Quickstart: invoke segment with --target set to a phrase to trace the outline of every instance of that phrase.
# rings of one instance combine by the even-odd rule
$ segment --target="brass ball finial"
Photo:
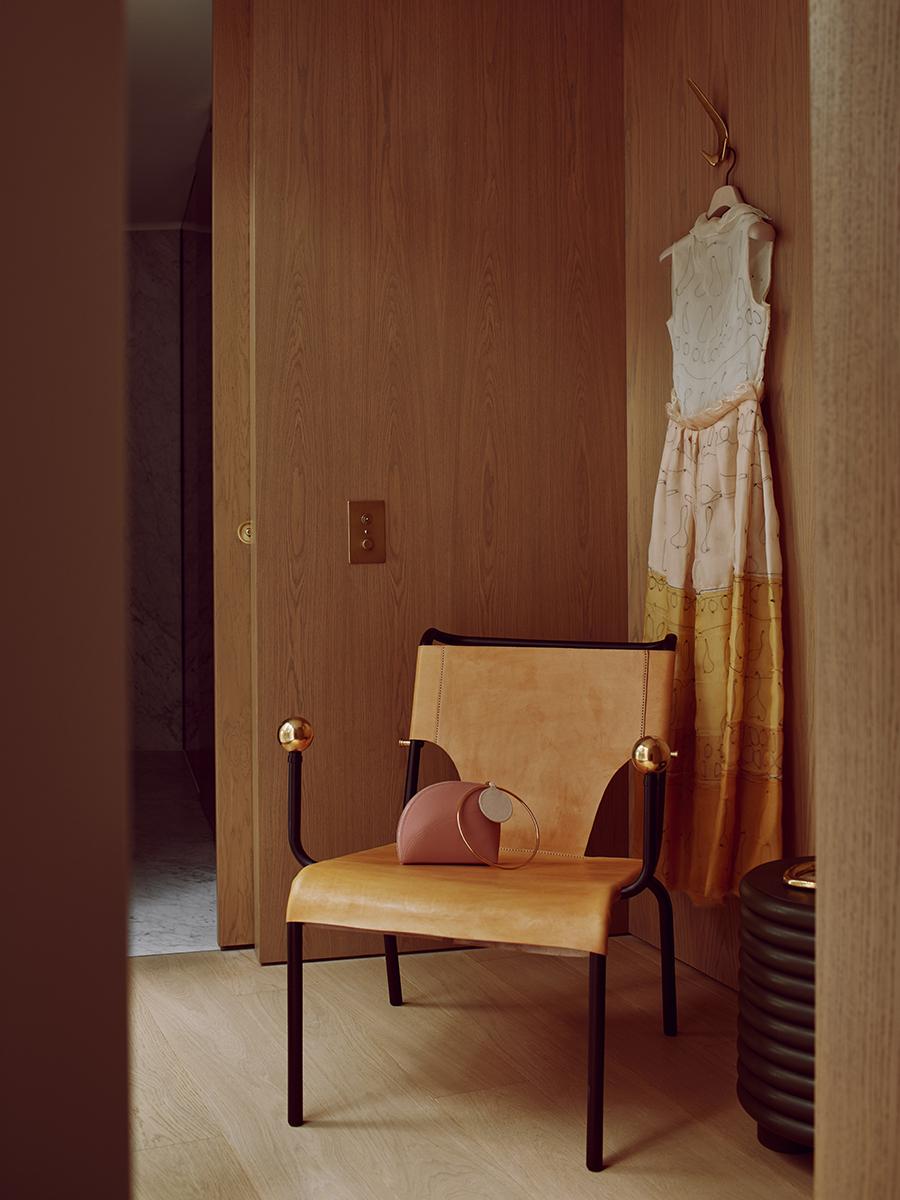
[[[661,772],[665,770],[673,753],[665,741],[653,736],[645,736],[637,741],[633,747],[631,756],[633,765],[639,772],[644,774]]]
[[[314,731],[310,722],[303,717],[286,719],[278,729],[278,740],[285,751],[305,751],[314,740]]]

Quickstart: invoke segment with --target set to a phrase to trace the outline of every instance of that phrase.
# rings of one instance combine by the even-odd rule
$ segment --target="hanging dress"
[[[654,501],[644,635],[655,640],[671,632],[678,636],[674,699],[673,744],[679,755],[670,765],[660,874],[667,884],[702,902],[713,902],[734,891],[748,869],[781,856],[781,793],[783,729],[782,568],[770,458],[761,405],[770,313],[766,300],[771,274],[772,243],[749,238],[749,229],[766,215],[743,203],[712,220],[703,215],[672,250],[672,315],[668,323],[673,353],[673,385],[666,438]]]

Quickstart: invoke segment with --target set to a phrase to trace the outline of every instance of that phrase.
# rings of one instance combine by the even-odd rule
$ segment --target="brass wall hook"
[[[732,144],[728,148],[728,152],[731,156],[731,160],[727,169],[725,177],[725,186],[729,185],[731,176],[736,164],[736,151]]]
[[[701,150],[702,155],[710,166],[717,167],[724,162],[729,153],[734,154],[733,148],[730,144],[728,127],[724,119],[714,106],[706,95],[693,79],[687,76],[687,82],[712,122],[719,140],[719,147],[714,155]]]

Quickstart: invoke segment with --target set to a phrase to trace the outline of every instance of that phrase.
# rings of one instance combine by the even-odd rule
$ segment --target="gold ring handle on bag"
[[[472,789],[463,797],[458,806],[456,816],[457,826],[461,837],[465,845],[473,857],[486,865],[504,870],[517,870],[529,864],[537,854],[540,848],[540,830],[538,822],[532,810],[521,797],[507,789],[489,782]],[[482,791],[491,786],[494,786],[520,803],[528,814],[534,827],[535,835],[535,844],[530,854],[524,861],[512,864],[494,863],[480,855],[471,845],[463,830],[461,817],[464,806],[476,793]]]

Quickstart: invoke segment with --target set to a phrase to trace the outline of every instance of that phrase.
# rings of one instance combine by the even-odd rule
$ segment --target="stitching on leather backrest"
[[[441,652],[438,689],[437,694],[435,720],[435,735],[434,740],[436,744],[439,744],[439,734],[441,710],[445,663],[446,647],[442,645]]]

